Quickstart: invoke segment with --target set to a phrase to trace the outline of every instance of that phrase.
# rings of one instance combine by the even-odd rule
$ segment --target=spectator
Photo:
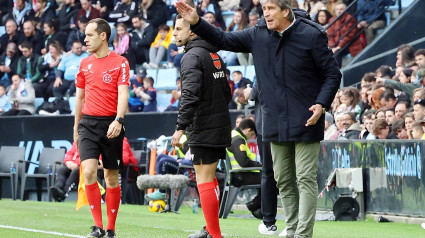
[[[414,138],[412,136],[412,125],[415,121],[415,117],[414,117],[413,113],[409,112],[410,113],[406,113],[404,116],[405,125],[406,129],[409,139],[410,139]]]
[[[358,90],[357,89],[353,89],[347,88],[349,89],[344,90],[340,98],[341,103],[345,105],[348,108],[346,109],[348,112],[352,112],[356,114],[356,115],[360,113],[361,109],[359,105],[357,105],[359,101],[359,98],[354,95],[353,90],[356,90],[358,93]]]
[[[227,147],[226,151],[230,161],[231,169],[237,169],[249,167],[262,167],[261,163],[255,160],[257,155],[253,153],[249,149],[247,141],[255,136],[257,131],[256,130],[255,123],[250,119],[243,119],[240,123],[238,128],[232,130],[232,139],[231,146]],[[232,183],[236,186],[248,185],[257,184],[261,184],[261,170],[250,170],[247,171],[236,173],[232,177]],[[262,218],[261,213],[257,210],[261,209],[261,190],[258,190],[257,196],[248,203],[247,202],[247,207],[256,218]]]
[[[393,1],[389,0],[378,1],[362,0],[357,1],[357,10],[358,14],[357,16],[358,24],[357,26],[359,29],[367,27],[365,31],[367,44],[371,43],[375,37],[376,31],[385,27],[386,26],[385,7],[389,5]]]
[[[225,29],[226,25],[222,16],[221,10],[216,0],[200,0],[198,1],[197,12],[200,17],[202,17],[205,13],[210,12],[214,13],[216,20],[222,28],[223,29]]]
[[[44,55],[46,54],[50,44],[56,41],[60,44],[62,48],[66,45],[67,37],[66,33],[58,31],[58,22],[54,19],[53,19],[49,21],[45,23],[44,22],[43,30],[45,34],[44,35],[44,46],[42,50],[41,49],[41,54]]]
[[[223,28],[224,29],[225,27],[226,26],[222,27],[216,20],[216,18],[214,13],[209,11],[210,12],[206,12],[203,16],[204,19],[209,23],[217,27]]]
[[[326,11],[327,11],[333,16],[337,15],[336,12],[336,7],[338,3],[343,2],[340,0],[328,0],[326,4],[325,5]]]
[[[334,119],[331,113],[326,112],[325,115],[325,125],[324,130],[325,128],[324,135],[324,140],[329,140],[336,134],[338,130],[335,124],[334,123]]]
[[[245,115],[244,114],[241,114],[237,115],[237,116],[235,120],[235,127],[234,127],[235,129],[239,127],[240,122],[244,119],[245,119]]]
[[[336,16],[330,19],[330,22],[334,21],[338,17],[339,17],[327,30],[329,41],[329,45],[336,56],[336,59],[340,67],[342,66],[342,57],[350,53],[353,58],[363,49],[363,45],[360,38],[355,38],[358,31],[356,27],[354,27],[357,23],[356,18],[351,16],[348,12],[341,16],[341,14],[346,10],[346,5],[341,2],[336,5]],[[353,42],[350,44],[351,40]]]
[[[134,54],[130,48],[130,36],[124,23],[118,23],[116,27],[117,33],[116,35],[113,43],[114,47],[114,51],[118,54],[124,56],[129,62],[130,69],[134,70],[135,69],[136,61]]]
[[[400,83],[406,84],[408,83],[413,83],[415,81],[413,79],[413,82],[412,81],[412,76],[413,70],[409,68],[404,68],[400,74],[399,79]]]
[[[100,17],[104,19],[109,21],[109,13],[113,10],[115,1],[107,0],[91,0],[92,6],[100,12]]]
[[[425,67],[425,49],[420,49],[416,51],[414,55],[416,64],[419,66],[417,67]]]
[[[100,18],[100,11],[93,6],[91,4],[90,0],[80,0],[81,5],[81,9],[78,10],[77,15],[75,21],[77,21],[81,19],[81,17],[85,17],[89,21],[96,18]]]
[[[8,111],[3,113],[2,116],[30,115],[32,115],[35,111],[35,92],[30,80],[26,80],[18,74],[12,75],[12,84],[10,87],[7,95],[8,95],[10,102],[12,102],[12,109]]]
[[[6,16],[9,10],[13,8],[13,4],[12,0],[4,0],[0,2],[0,23],[3,25],[5,21],[3,20],[8,16]]]
[[[379,109],[375,111],[375,119],[385,119],[385,109]]]
[[[376,88],[372,89],[372,93],[370,97],[370,104],[372,108],[372,109],[377,110],[383,107],[382,106],[380,103],[380,96],[384,91],[384,90],[380,88],[375,86],[375,87]]]
[[[248,27],[254,27],[257,23],[260,18],[260,17],[259,13],[255,12],[256,11],[251,11],[248,15],[248,21],[249,19]]]
[[[57,98],[61,98],[65,96],[66,91],[69,89],[69,96],[74,95],[76,90],[75,85],[75,80],[80,64],[81,60],[89,56],[88,52],[83,52],[82,45],[80,41],[75,41],[72,45],[71,54],[64,56],[57,68],[56,73],[56,77],[55,81],[53,85],[53,96]]]
[[[240,0],[240,2],[239,6],[244,9],[245,13],[245,15],[249,15],[251,12],[256,13],[261,17],[263,16],[263,12],[262,7],[260,3],[260,0]],[[293,8],[297,8],[293,3],[292,6]],[[295,1],[296,3],[296,0]]]
[[[129,99],[129,103],[128,108],[130,112],[143,112],[144,104],[141,98],[141,96],[140,91],[143,90],[143,82],[144,78],[146,78],[147,74],[146,69],[141,66],[139,66],[136,70],[136,75],[130,78]]]
[[[57,20],[59,27],[55,30],[60,31],[65,33],[69,33],[72,29],[76,28],[76,18],[80,7],[81,7],[79,3],[80,2],[76,3],[74,2],[80,0],[64,0],[60,10],[58,12],[58,16]],[[66,39],[62,46],[64,47],[66,42]]]
[[[240,4],[240,0],[221,0],[223,1],[218,1],[218,5],[220,6],[221,11],[232,11],[237,8]]]
[[[253,58],[251,53],[237,53],[237,56],[239,64],[242,65],[246,66],[249,65],[253,65],[254,63]],[[249,28],[250,27],[254,27],[257,23],[259,18],[259,14],[255,12],[250,12],[249,15],[249,24],[245,27]]]
[[[6,87],[0,84],[0,114],[4,112],[6,112],[12,109],[12,105],[10,103],[9,98],[6,94]]]
[[[405,44],[403,44],[398,47],[396,58],[396,67],[407,67],[407,65],[411,62],[415,61],[414,53],[413,51],[413,47],[409,45]]]
[[[158,27],[159,31],[156,37],[149,50],[149,63],[145,62],[143,65],[146,69],[150,69],[154,68],[155,69],[159,68],[159,65],[162,60],[166,55],[167,50],[170,43],[171,43],[172,33],[172,29],[167,25],[162,25]]]
[[[88,24],[88,19],[84,16],[83,16],[77,20],[77,23],[78,27],[77,27],[72,30],[71,31],[68,37],[66,44],[65,49],[67,52],[71,50],[73,42],[78,41],[82,44],[82,50],[84,51],[88,50],[84,41],[85,37],[85,30]]]
[[[6,33],[1,36],[0,39],[0,54],[4,53],[8,44],[11,42],[16,43],[14,44],[18,45],[22,42],[23,38],[23,36],[22,32],[18,31],[16,22],[12,19],[8,19],[6,22],[5,27]]]
[[[397,103],[397,99],[394,94],[394,93],[388,91],[384,91],[380,96],[380,103],[383,109],[384,108],[393,108],[395,107]]]
[[[371,72],[364,74],[364,75],[361,80],[361,86],[362,88],[364,84],[371,84],[373,87],[376,83],[376,74],[372,72]]]
[[[139,87],[135,92],[140,98],[144,103],[144,107],[143,111],[146,112],[156,112],[157,110],[156,91],[154,87],[153,88],[154,81],[152,77],[147,77],[143,79],[143,87]]]
[[[398,139],[398,137],[390,133],[390,128],[388,124],[385,119],[376,119],[373,123],[373,133],[376,135],[378,139]]]
[[[41,80],[42,76],[39,70],[39,65],[41,65],[43,58],[38,55],[38,54],[33,52],[33,48],[31,43],[27,41],[25,41],[20,45],[20,49],[22,53],[22,55],[18,61],[17,72],[20,76],[24,77],[25,80],[30,80],[33,84],[37,83],[41,83],[43,82],[38,82]],[[25,28],[25,23],[24,26]]]
[[[310,15],[313,20],[315,18],[317,14],[320,9],[325,8],[325,5],[319,0],[305,0],[299,7],[299,8],[304,10],[308,12]]]
[[[242,30],[246,28],[248,24],[248,21],[244,12],[242,8],[239,8],[234,11],[233,19],[232,21],[226,29],[226,31],[228,31],[229,32]]]
[[[351,112],[347,112],[342,115],[342,126],[344,127],[344,131],[339,135],[338,139],[344,138],[347,139],[360,139],[360,133],[362,129],[359,123],[357,122],[355,114]]]
[[[395,114],[395,109],[393,108],[387,108],[385,111],[385,119],[390,127],[391,127],[393,123],[396,119]]]
[[[415,102],[420,99],[425,99],[425,88],[416,88],[414,91],[412,98],[413,100],[411,101]]]
[[[28,3],[24,0],[15,0],[14,3],[14,7],[10,9],[8,9],[9,12],[7,16],[7,19],[13,19],[17,24],[18,30],[21,30],[23,26],[23,23],[27,20],[33,19],[35,14],[31,6],[32,5]]]
[[[119,2],[117,2],[113,10],[110,12],[109,17],[110,21],[118,23],[124,23],[127,27],[131,27],[131,18],[137,14],[136,3],[131,0],[122,0]]]
[[[410,106],[408,102],[404,101],[399,101],[395,107],[395,116],[397,120],[402,119],[403,119],[404,114],[408,111],[407,110],[409,107]]]
[[[165,5],[164,1],[160,0],[141,0],[139,7],[139,13],[142,18],[147,20],[150,24],[152,24],[153,28],[157,29],[161,24],[165,24],[167,20],[167,14],[164,5]]]
[[[314,20],[317,23],[324,27],[327,27],[330,22],[330,20],[332,17],[331,13],[327,10],[322,9],[320,10],[319,10]]]
[[[44,61],[39,65],[40,74],[44,75],[43,80],[36,83],[34,85],[35,92],[37,97],[43,97],[46,102],[49,97],[53,96],[53,86],[56,79],[56,70],[58,66],[65,54],[62,47],[59,42],[55,41],[49,45],[49,50],[47,54],[43,56]]]
[[[56,18],[56,14],[55,10],[52,6],[52,5],[47,3],[47,0],[36,0],[36,4],[37,10],[35,13],[35,19],[37,23],[35,26],[37,29],[42,30],[42,28],[44,25],[44,23]]]
[[[235,86],[235,89],[243,88],[247,88],[248,86],[246,85],[250,84],[252,87],[252,81],[248,79],[243,77],[242,73],[238,70],[234,70],[232,74],[232,78]]]
[[[377,138],[376,137],[373,133],[373,127],[374,115],[374,111],[372,110],[368,110],[370,111],[366,111],[363,116],[363,120],[365,129],[361,132],[360,137],[360,139],[372,140]]]
[[[32,45],[33,53],[39,55],[41,54],[41,49],[43,48],[44,44],[43,35],[41,31],[35,28],[35,26],[34,22],[29,20],[29,21],[24,22],[23,28],[24,34],[24,35],[21,40],[21,42],[27,41],[31,43]]]
[[[131,47],[135,55],[137,64],[141,64],[144,62],[149,62],[149,52],[150,46],[154,40],[158,32],[158,29],[148,22],[139,16],[135,16],[132,18],[132,22],[134,29],[130,34],[131,38]]]
[[[172,38],[172,43],[170,43],[170,44],[167,51],[167,62],[168,64],[167,66],[168,68],[177,67],[179,70],[181,67],[180,61],[184,54],[184,48],[182,47],[178,47],[175,42],[175,37]]]
[[[6,48],[6,52],[0,55],[0,85],[1,85],[7,88],[11,83],[11,79],[14,74],[16,74],[17,70],[17,65],[19,58],[18,54],[16,52],[17,48],[15,43],[13,42],[9,42]]]
[[[397,136],[400,139],[409,139],[405,125],[405,121],[402,119],[398,119],[392,123],[392,134]]]
[[[392,68],[389,66],[385,65],[381,65],[376,71],[376,73],[375,73],[377,78],[392,79],[393,75]]]
[[[177,90],[172,90],[172,97],[170,103],[170,104],[165,111],[178,111],[180,102],[181,94],[181,80],[179,76],[176,80]]]
[[[425,100],[419,99],[420,100],[415,101],[413,107],[413,114],[416,121],[420,120],[424,117],[425,113]]]
[[[414,122],[412,125],[412,139],[414,139],[418,140],[423,139],[424,133],[424,132],[423,128],[421,124],[418,123],[420,122]]]
[[[343,117],[342,119],[343,113],[338,113],[336,114],[335,115],[335,119],[336,123],[337,131],[330,139],[331,140],[337,140],[341,134],[345,129],[343,125]]]
[[[249,58],[248,54],[240,53],[238,54],[234,52],[226,51],[222,50],[218,53],[223,59],[224,63],[228,66],[241,65],[239,61],[238,63],[238,58],[242,58],[241,59],[243,65],[248,65],[249,63],[253,64],[252,55],[251,58],[251,62],[249,62]],[[237,8],[234,12],[233,19],[226,29],[227,32],[238,31],[245,29],[248,25],[248,21],[245,13],[243,9],[241,8]]]

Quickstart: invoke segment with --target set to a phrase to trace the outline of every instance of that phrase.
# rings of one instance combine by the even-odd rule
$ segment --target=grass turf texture
[[[75,202],[57,203],[26,201],[14,201],[4,198],[0,203],[0,225],[7,226],[12,226],[84,236],[89,233],[89,227],[93,225],[91,214],[88,206],[84,206],[80,211],[75,211]],[[168,213],[164,214],[150,213],[147,206],[129,205],[121,205],[118,216],[116,227],[117,238],[133,238],[144,237],[148,238],[175,237],[186,237],[193,232],[201,229],[204,225],[203,215],[200,208],[198,214],[192,214],[191,208],[183,205],[179,214]],[[365,221],[349,222],[321,221],[316,223],[314,230],[314,238],[338,238],[342,237],[365,238],[376,238],[425,237],[425,231],[418,225],[394,223],[380,223],[370,220]],[[219,219],[224,237],[271,237],[259,234],[257,230],[260,220],[245,218],[230,217],[226,219]],[[0,228],[0,237],[15,238],[48,238],[61,236]],[[106,207],[102,204],[104,226],[106,226]],[[277,225],[280,231],[284,228],[284,221],[278,221]],[[235,211],[236,214],[248,214],[248,211]]]

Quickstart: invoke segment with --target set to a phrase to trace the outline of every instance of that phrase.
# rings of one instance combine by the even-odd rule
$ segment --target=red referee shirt
[[[85,90],[84,107],[83,105],[82,113],[86,115],[99,116],[114,116],[117,114],[118,94],[118,86],[123,85],[129,86],[129,64],[127,59],[111,51],[108,56],[101,58],[96,58],[94,54],[82,60],[76,79],[76,87],[80,88]]]

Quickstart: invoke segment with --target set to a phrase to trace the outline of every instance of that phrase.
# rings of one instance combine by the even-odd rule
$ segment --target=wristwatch
[[[327,110],[323,105],[324,104],[319,103],[317,104],[321,105],[322,109],[322,114],[324,114],[328,111]]]
[[[117,116],[115,119],[117,121],[121,124],[125,123],[124,122],[124,118],[120,117]]]

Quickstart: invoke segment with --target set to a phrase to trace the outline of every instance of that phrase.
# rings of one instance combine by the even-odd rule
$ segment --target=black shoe
[[[95,237],[99,238],[100,237],[104,237],[105,235],[105,231],[101,228],[97,226],[92,226],[91,229],[92,229],[91,233],[86,236],[89,237]]]
[[[211,237],[206,229],[205,229],[206,227],[204,226],[202,230],[194,234],[191,234],[187,237],[192,238],[207,238]]]
[[[106,236],[104,237],[109,238],[116,238],[115,234],[113,230],[107,230],[106,232]]]
[[[59,202],[63,200],[64,200],[65,196],[64,192],[61,189],[54,186],[51,186],[50,189],[50,193],[54,200],[59,201]]]

